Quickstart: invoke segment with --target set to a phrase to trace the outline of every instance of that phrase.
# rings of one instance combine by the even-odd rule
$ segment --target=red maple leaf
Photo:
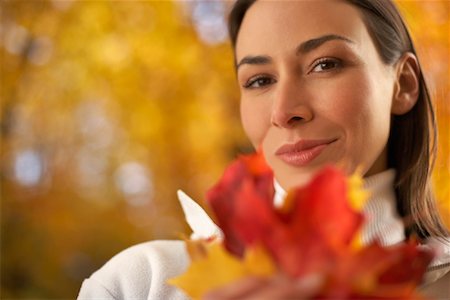
[[[261,206],[271,205],[274,196],[273,177],[273,172],[266,164],[263,156],[259,154],[254,154],[247,156],[241,156],[228,167],[224,173],[220,181],[208,191],[206,197],[217,218],[217,223],[224,233],[225,237],[224,243],[226,248],[235,255],[242,256],[244,251],[245,245],[239,230],[236,230],[236,215],[246,214],[246,212],[239,212],[238,199],[248,198],[241,195],[249,187],[249,197],[257,197],[258,205],[254,208],[257,209]]]

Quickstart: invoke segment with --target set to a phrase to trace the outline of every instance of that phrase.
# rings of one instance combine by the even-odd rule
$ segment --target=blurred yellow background
[[[228,162],[239,153],[249,151],[250,146],[240,127],[238,107],[239,96],[234,77],[231,49],[227,41],[225,17],[232,1],[76,1],[72,0],[26,1],[5,0],[0,3],[1,109],[1,298],[74,298],[77,294],[81,281],[119,251],[134,244],[152,239],[175,238],[188,231],[176,199],[176,190],[181,188],[200,202],[207,188],[215,182]],[[399,1],[408,20],[435,100],[439,124],[439,154],[434,175],[435,187],[446,222],[450,225],[450,149],[450,107],[447,102],[450,95],[449,56],[450,2],[444,1]]]

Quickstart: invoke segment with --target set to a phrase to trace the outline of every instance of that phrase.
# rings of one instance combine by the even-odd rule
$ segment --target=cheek
[[[346,123],[358,118],[361,112],[363,112],[367,110],[368,97],[370,97],[370,84],[368,84],[367,80],[363,79],[361,75],[356,72],[350,76],[348,76],[339,81],[335,82],[327,91],[333,94],[335,99],[328,107],[335,112],[336,116],[341,119],[346,119]]]
[[[351,168],[362,166],[367,169],[371,167],[376,160],[381,154],[387,143],[389,133],[390,121],[390,105],[392,96],[390,89],[385,87],[389,84],[382,84],[369,77],[360,76],[359,78],[354,78],[352,85],[340,85],[341,89],[335,93],[340,98],[339,105],[334,106],[334,112],[333,117],[335,122],[338,123],[345,133],[346,145],[346,151],[350,164]]]
[[[267,131],[270,124],[270,115],[268,120],[267,110],[263,107],[254,105],[247,100],[241,99],[240,109],[241,117],[241,121],[245,132],[247,136],[256,149],[263,141]]]
[[[332,104],[335,118],[337,122],[348,129],[352,129],[355,130],[360,129],[366,119],[370,110],[367,97],[369,97],[369,94],[365,88],[360,86],[357,88],[353,89],[342,89],[337,92],[337,96],[342,100],[337,102],[339,103]]]
[[[360,73],[358,76],[354,76],[347,78],[341,82],[337,82],[335,87],[328,90],[334,96],[327,99],[334,98],[335,101],[327,103],[327,110],[330,114],[330,118],[340,124],[344,127],[351,131],[363,129],[369,131],[377,129],[372,127],[375,123],[383,123],[390,118],[390,106],[391,98],[390,91],[386,89],[384,84],[377,83],[370,75]]]

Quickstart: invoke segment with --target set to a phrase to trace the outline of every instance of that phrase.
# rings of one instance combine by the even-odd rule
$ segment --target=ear
[[[419,80],[420,70],[416,56],[408,51],[399,60],[396,65],[396,80],[394,90],[391,112],[395,115],[401,115],[410,111],[417,102],[419,94]]]

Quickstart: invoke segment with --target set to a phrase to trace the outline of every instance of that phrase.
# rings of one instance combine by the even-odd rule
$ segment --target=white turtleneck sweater
[[[134,246],[123,251],[115,256],[83,283],[77,299],[190,299],[180,290],[167,284],[167,280],[184,272],[188,268],[189,260],[183,241],[153,241]],[[377,237],[383,245],[391,245],[403,241],[405,237],[403,224],[397,215],[395,207],[395,195],[393,187],[395,171],[388,170],[365,179],[364,188],[370,192],[370,197],[363,209],[367,219],[362,231],[362,240],[365,244]],[[434,239],[433,244],[439,244],[441,251],[432,263],[425,279],[424,292],[436,299],[450,299],[450,247]],[[191,238],[196,239],[222,235],[220,230],[201,207],[180,190],[178,196],[188,223],[193,231]],[[275,181],[275,193],[274,202],[276,206],[281,204],[286,193]]]

